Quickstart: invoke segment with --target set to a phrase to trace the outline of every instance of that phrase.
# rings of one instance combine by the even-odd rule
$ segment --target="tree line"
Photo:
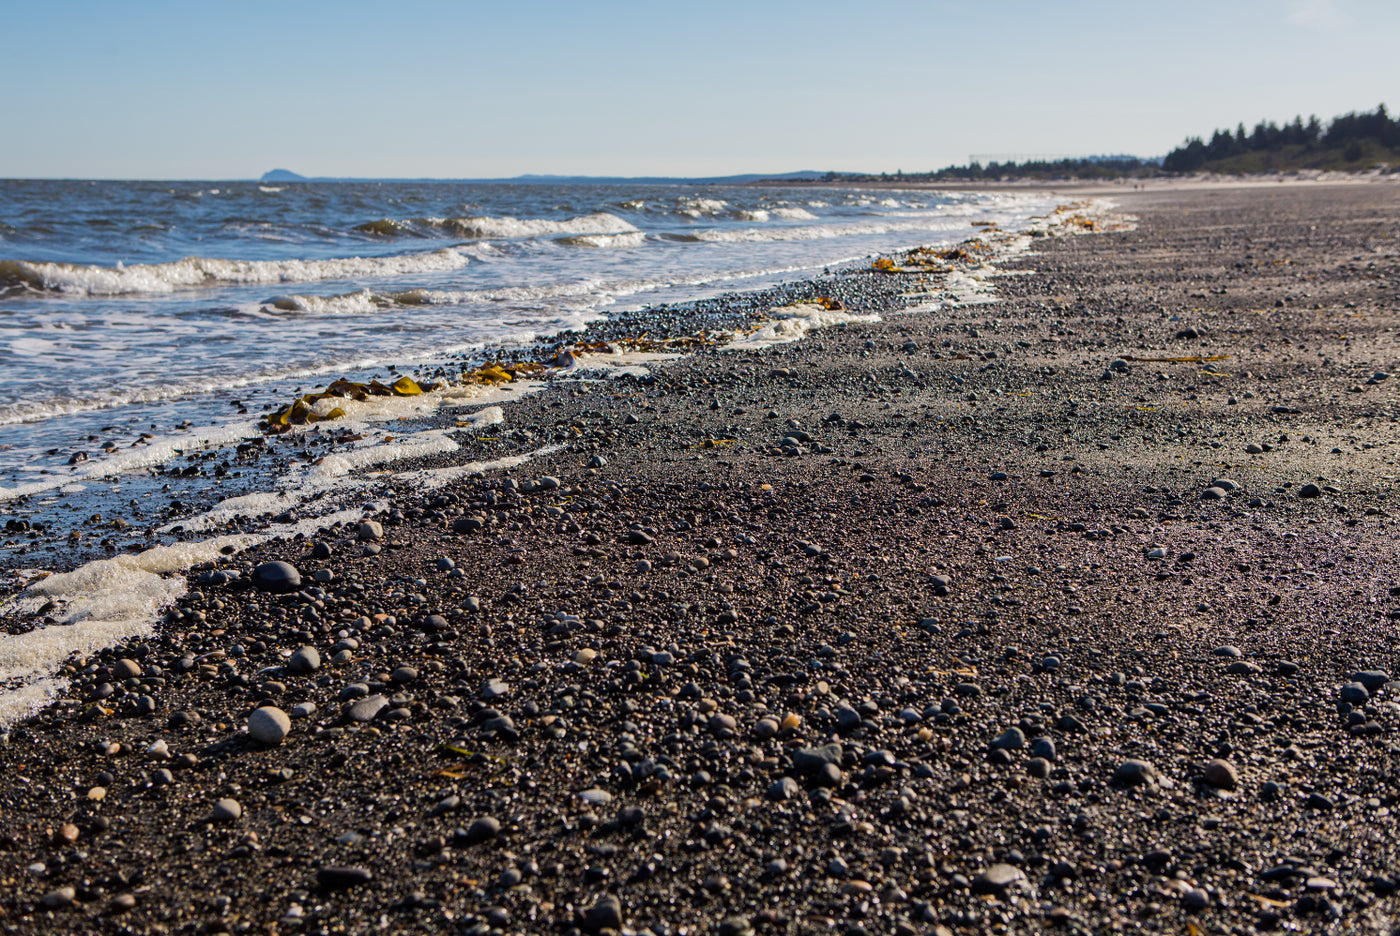
[[[1194,172],[1205,168],[1208,163],[1254,153],[1280,153],[1289,147],[1302,152],[1339,150],[1347,161],[1357,161],[1365,152],[1364,143],[1371,142],[1388,149],[1400,149],[1400,119],[1391,119],[1383,103],[1371,112],[1352,112],[1334,118],[1325,128],[1314,114],[1305,124],[1300,115],[1282,126],[1262,120],[1248,132],[1242,122],[1233,132],[1228,129],[1216,129],[1208,142],[1199,137],[1188,137],[1183,144],[1163,157],[1162,168],[1168,172]]]

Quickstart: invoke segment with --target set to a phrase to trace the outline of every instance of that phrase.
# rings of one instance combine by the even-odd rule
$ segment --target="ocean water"
[[[615,311],[765,286],[894,248],[960,240],[981,220],[1014,227],[1048,208],[1043,196],[942,193],[799,187],[535,184],[0,181],[0,396],[0,520],[35,516],[101,482],[114,484],[195,447],[231,444],[254,433],[257,415],[341,376],[368,380],[490,347],[546,338]],[[0,541],[0,566],[41,566],[30,541]]]

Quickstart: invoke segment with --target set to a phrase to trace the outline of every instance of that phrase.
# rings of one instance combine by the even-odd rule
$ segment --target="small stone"
[[[501,831],[501,822],[492,816],[484,816],[476,819],[468,826],[466,833],[467,841],[472,844],[477,844],[495,839]]]
[[[575,652],[572,659],[574,663],[585,666],[591,663],[597,656],[597,651],[586,647],[580,649]]]
[[[815,771],[828,764],[834,764],[839,767],[842,760],[842,748],[834,743],[819,747],[809,748],[799,748],[793,751],[791,756],[794,769],[803,772],[810,772]]]
[[[41,902],[45,907],[52,909],[58,909],[71,906],[76,898],[76,889],[70,886],[63,886],[42,895]]]
[[[110,913],[123,913],[133,909],[136,905],[136,900],[134,895],[130,893],[125,893],[115,896],[109,903],[108,908]]]
[[[383,527],[379,522],[372,520],[361,521],[357,528],[357,539],[362,542],[377,542],[383,539]]]
[[[1323,492],[1317,484],[1309,483],[1300,487],[1297,492],[1299,498],[1309,499],[1320,497]]]
[[[394,670],[391,676],[391,682],[397,685],[404,685],[415,682],[418,678],[419,674],[416,668],[409,666],[400,666]]]
[[[376,694],[361,699],[353,703],[347,711],[347,718],[353,722],[370,722],[390,703],[384,695]]]
[[[482,530],[485,526],[485,519],[479,516],[467,515],[455,519],[452,524],[452,531],[459,534],[467,534],[476,532]]]
[[[240,802],[230,798],[221,798],[213,805],[212,820],[219,822],[235,822],[241,817],[243,811]]]
[[[328,889],[346,889],[367,884],[373,880],[373,874],[370,870],[360,867],[323,867],[317,870],[316,877],[319,886]]]
[[[796,796],[800,789],[798,783],[793,778],[785,776],[773,782],[769,787],[766,794],[768,799],[777,802],[786,801]]]
[[[249,736],[261,743],[268,745],[278,745],[290,732],[291,722],[289,716],[279,708],[266,706],[254,710],[247,718],[247,727]]]
[[[1200,496],[1202,500],[1222,500],[1226,497],[1227,493],[1223,488],[1217,487],[1210,487],[1201,492]]]
[[[763,741],[768,740],[776,736],[780,732],[779,723],[775,720],[771,718],[762,718],[755,725],[752,733],[755,740]]]
[[[1055,762],[1057,754],[1056,747],[1052,739],[1048,737],[1043,736],[1033,741],[1030,753],[1033,758],[1039,758],[1051,762]]]
[[[1321,793],[1314,792],[1309,795],[1306,804],[1309,808],[1321,811],[1329,811],[1336,807],[1333,799]]]
[[[992,750],[1020,750],[1025,744],[1024,734],[1018,727],[1012,727],[989,743]]]
[[[1130,759],[1123,762],[1115,771],[1113,781],[1116,785],[1125,787],[1148,786],[1155,785],[1158,777],[1155,767],[1147,761],[1134,759]]]
[[[1370,698],[1370,693],[1364,684],[1360,682],[1351,682],[1342,686],[1339,692],[1339,696],[1342,701],[1355,705],[1365,704]]]
[[[1388,672],[1380,670],[1356,671],[1349,676],[1350,680],[1361,684],[1370,692],[1375,693],[1392,680]]]
[[[1237,788],[1239,780],[1238,771],[1231,762],[1221,759],[1214,759],[1207,764],[1204,773],[1204,779],[1207,784],[1218,789],[1233,790]]]
[[[623,913],[621,903],[616,897],[608,896],[603,898],[585,912],[582,923],[584,929],[590,932],[597,932],[604,929],[615,930],[620,930],[623,923]]]
[[[289,714],[294,719],[301,719],[309,717],[317,711],[317,707],[314,702],[306,701],[298,704],[292,708]]]
[[[1012,865],[1001,863],[997,863],[980,873],[972,882],[973,893],[986,894],[999,894],[1012,887],[1018,886],[1026,882],[1026,876],[1020,869]]]
[[[318,650],[311,646],[301,646],[288,659],[286,666],[288,672],[299,675],[308,674],[317,671],[321,665],[321,658]]]
[[[1043,758],[1038,757],[1028,760],[1026,769],[1028,774],[1039,779],[1044,779],[1049,776],[1051,769],[1051,765],[1049,761]]]
[[[301,587],[301,578],[296,568],[289,563],[281,561],[268,561],[255,567],[251,575],[251,579],[256,589],[260,591],[277,594],[296,592]]]
[[[113,678],[120,681],[137,677],[141,675],[143,671],[139,664],[129,659],[119,659],[112,667],[112,674]]]
[[[729,736],[733,734],[737,727],[737,723],[733,716],[723,713],[717,713],[710,718],[708,722],[708,726],[711,733],[721,736]]]
[[[499,679],[493,678],[487,680],[480,693],[480,698],[485,701],[490,701],[508,696],[511,690],[510,685]]]
[[[596,788],[591,788],[581,792],[578,797],[587,805],[593,807],[599,807],[609,805],[612,801],[612,795],[604,790]]]

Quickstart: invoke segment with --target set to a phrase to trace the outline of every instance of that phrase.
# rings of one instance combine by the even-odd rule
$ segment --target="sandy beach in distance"
[[[668,363],[565,380],[504,406],[501,425],[462,431],[460,450],[407,465],[426,471],[525,455],[515,467],[465,474],[433,488],[386,477],[365,520],[232,553],[188,571],[189,589],[149,637],[69,661],[58,700],[0,734],[0,933],[338,933],[930,934],[1392,932],[1400,915],[1399,673],[1400,187],[1383,181],[1159,184],[1051,185],[1068,206],[1045,236],[983,240],[704,305],[716,315],[801,303],[846,317],[797,341],[726,350],[710,344]],[[583,342],[641,335],[643,316],[588,325]],[[0,621],[12,636],[34,621]]]

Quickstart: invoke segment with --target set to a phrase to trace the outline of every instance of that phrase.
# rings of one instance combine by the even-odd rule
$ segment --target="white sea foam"
[[[564,245],[573,246],[599,248],[633,248],[642,246],[645,242],[647,236],[640,232],[635,231],[616,234],[588,234],[574,235],[558,238],[556,242]]]
[[[505,416],[503,409],[498,406],[488,406],[476,412],[463,417],[461,424],[467,428],[478,429],[493,425],[504,424]]]
[[[772,215],[782,218],[792,220],[815,220],[817,216],[811,212],[799,207],[779,207],[772,209]],[[808,204],[815,206],[823,206],[824,203],[813,202]]]
[[[567,369],[570,375],[587,374],[594,372],[603,372],[610,376],[625,374],[641,376],[648,372],[651,365],[681,358],[683,354],[675,352],[618,351],[614,352],[574,352],[575,363]]]
[[[465,236],[473,237],[513,239],[557,235],[592,235],[632,233],[638,230],[626,220],[606,212],[563,220],[476,217],[449,219],[437,223]]]
[[[303,476],[306,483],[319,487],[357,471],[373,466],[412,457],[421,457],[455,451],[460,447],[443,431],[433,430],[386,442],[327,455],[315,464],[307,468]]]
[[[49,599],[60,604],[54,623],[23,634],[0,637],[0,693],[0,727],[13,723],[49,701],[67,682],[54,676],[58,665],[72,653],[85,653],[153,632],[159,611],[185,593],[184,578],[169,575],[199,563],[219,558],[226,546],[240,550],[272,538],[309,534],[337,522],[351,522],[363,514],[357,509],[289,524],[271,526],[263,533],[222,536],[198,542],[154,547],[140,553],[92,561],[71,571],[46,577],[0,607],[0,616],[32,615]]]
[[[769,211],[761,209],[747,209],[735,211],[735,217],[740,220],[759,223],[766,222],[770,219],[770,215]]]
[[[829,310],[819,304],[801,303],[796,305],[774,308],[769,311],[771,319],[753,332],[738,335],[720,349],[738,351],[757,350],[780,344],[801,340],[811,331],[842,324],[879,322],[880,316],[872,314],[859,314]]]
[[[903,232],[948,231],[966,229],[965,224],[930,217],[924,221],[871,221],[837,225],[827,224],[803,226],[736,229],[714,229],[679,235],[678,239],[718,243],[758,243],[782,241],[806,241]]]
[[[723,212],[729,206],[726,201],[717,199],[684,197],[680,199],[675,213],[696,219],[708,216],[715,216]]]
[[[461,250],[445,248],[428,252],[378,257],[355,257],[314,260],[307,259],[251,261],[193,257],[167,263],[108,267],[53,263],[10,262],[0,272],[0,277],[18,278],[35,287],[77,295],[166,294],[180,288],[226,284],[253,284],[314,281],[333,279],[360,279],[456,270],[468,264],[471,258]]]
[[[399,473],[394,475],[395,480],[412,482],[418,489],[427,490],[436,489],[475,473],[502,470],[517,467],[535,458],[550,454],[562,449],[563,445],[548,445],[532,452],[491,461],[469,463],[461,465],[430,469],[423,469]]]
[[[391,303],[368,289],[364,289],[352,293],[328,296],[304,295],[298,294],[269,297],[262,306],[281,312],[299,312],[311,314],[342,315],[366,313],[376,311]]]

